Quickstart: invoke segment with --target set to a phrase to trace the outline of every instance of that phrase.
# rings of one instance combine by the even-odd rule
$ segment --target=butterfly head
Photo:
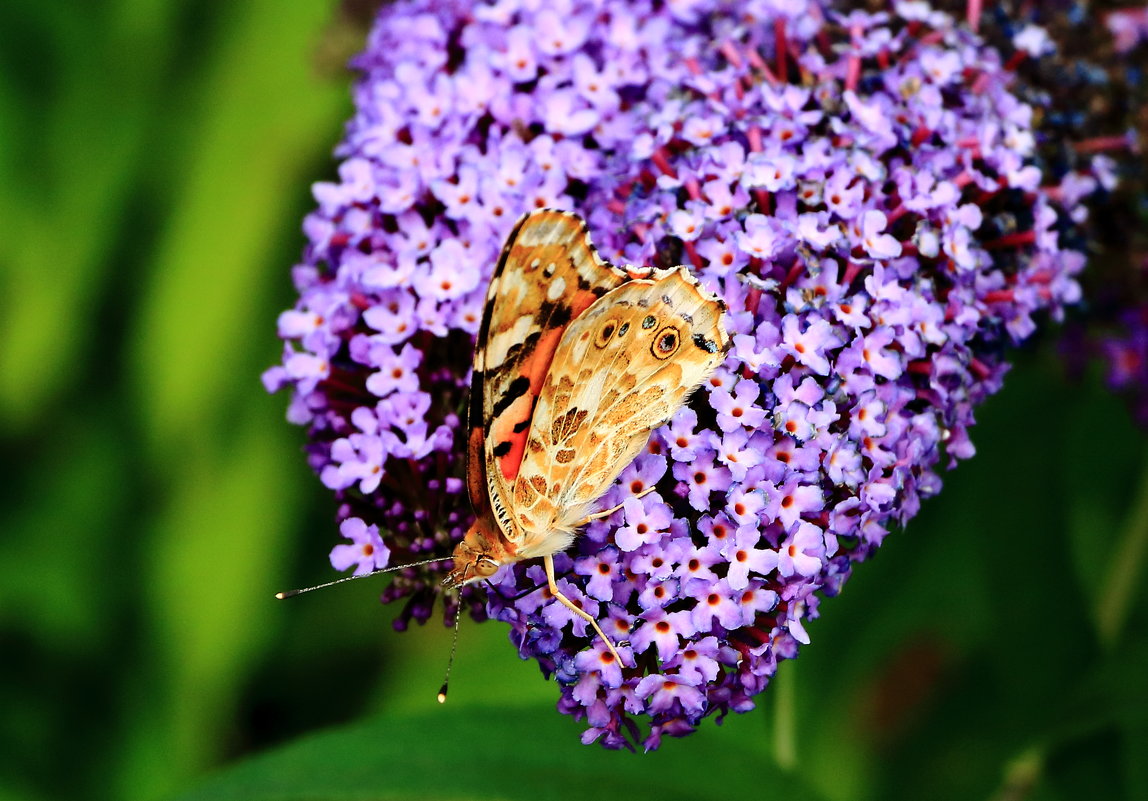
[[[453,555],[454,564],[453,568],[443,581],[443,586],[447,589],[452,589],[460,587],[466,584],[492,576],[502,564],[483,552],[474,550],[464,541],[457,546]]]
[[[453,568],[443,581],[443,586],[447,589],[454,589],[475,581],[490,578],[506,561],[512,561],[500,537],[493,535],[480,520],[472,526],[464,538],[456,547],[453,554]]]

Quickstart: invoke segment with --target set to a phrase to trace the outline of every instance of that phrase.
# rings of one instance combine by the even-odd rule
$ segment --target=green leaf
[[[200,437],[204,426],[220,423],[218,415],[236,395],[259,391],[258,374],[266,364],[247,359],[246,344],[253,338],[270,342],[275,320],[259,302],[287,283],[287,266],[298,250],[281,248],[285,231],[298,231],[297,211],[307,197],[307,178],[318,153],[329,152],[337,140],[348,97],[347,84],[325,84],[318,78],[308,53],[331,10],[326,2],[285,3],[261,0],[227,6],[222,38],[202,81],[192,114],[183,113],[184,170],[174,179],[173,216],[157,248],[144,302],[135,324],[133,367],[141,395],[145,426],[157,453],[165,457],[175,442],[189,443]],[[249,381],[235,382],[236,373],[247,373]]]
[[[19,301],[8,303],[0,322],[0,428],[22,431],[32,427],[46,404],[82,376],[82,356],[91,345],[90,330],[111,274],[123,267],[113,261],[125,209],[139,172],[140,158],[170,49],[164,45],[170,29],[172,3],[138,0],[131,18],[93,13],[87,8],[41,12],[31,3],[0,22],[0,50],[16,53],[0,84],[0,216],[13,234],[0,239],[0,263],[4,265],[0,294]]]
[[[1127,620],[1136,595],[1142,591],[1142,578],[1148,553],[1148,469],[1144,469],[1126,523],[1115,532],[1111,546],[1105,549],[1109,555],[1109,564],[1106,576],[1098,593],[1096,616],[1098,632],[1102,643],[1109,647],[1115,646]]]
[[[707,723],[706,729],[682,742],[666,740],[658,752],[638,755],[579,745],[579,725],[549,708],[452,708],[449,704],[417,714],[379,718],[367,723],[309,737],[231,768],[191,792],[178,796],[178,801],[271,801],[360,799],[416,801],[435,799],[492,799],[540,801],[571,798],[660,799],[776,798],[794,801],[819,798],[795,777],[780,770],[763,755]]]
[[[143,694],[130,696],[129,707],[135,722],[132,747],[125,752],[122,791],[117,797],[149,798],[171,790],[192,773],[218,761],[227,748],[230,725],[251,666],[274,635],[285,610],[272,599],[289,552],[286,541],[299,506],[300,495],[288,491],[290,472],[283,468],[294,458],[281,423],[249,413],[226,447],[184,454],[180,479],[167,506],[154,524],[148,556],[146,610],[152,650],[136,681],[169,700],[161,706],[136,703]]]

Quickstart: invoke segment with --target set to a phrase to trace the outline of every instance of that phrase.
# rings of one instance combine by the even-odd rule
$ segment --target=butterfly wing
[[[524,534],[520,558],[543,555],[563,549],[588,510],[646,444],[651,430],[667,421],[684,402],[689,394],[723,362],[729,343],[721,300],[703,291],[683,266],[625,283],[602,296],[565,330],[539,397],[521,465],[514,486],[514,521]]]
[[[628,275],[602,259],[592,245],[584,222],[574,214],[545,209],[525,215],[510,233],[490,283],[476,345],[468,411],[469,434],[467,476],[470,499],[478,517],[496,520],[504,535],[515,543],[522,537],[508,510],[537,401],[566,328],[598,299],[630,279]]]

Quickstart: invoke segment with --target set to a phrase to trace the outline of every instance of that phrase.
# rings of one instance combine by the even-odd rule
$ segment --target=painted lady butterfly
[[[453,553],[453,569],[443,582],[448,590],[491,576],[503,565],[542,556],[552,596],[590,623],[617,659],[617,651],[594,619],[559,592],[555,579],[552,555],[567,548],[582,525],[615,509],[589,514],[595,503],[647,443],[651,430],[665,423],[685,401],[688,395],[722,363],[729,346],[721,300],[703,290],[685,267],[650,269],[619,268],[602,259],[591,243],[585,223],[575,214],[544,209],[523,216],[509,236],[489,286],[475,353],[469,407],[468,490],[477,518]]]

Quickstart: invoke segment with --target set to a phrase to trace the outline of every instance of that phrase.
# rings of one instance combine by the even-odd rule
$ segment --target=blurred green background
[[[1002,394],[986,405],[974,435],[980,455],[946,477],[947,490],[828,603],[800,660],[785,664],[757,710],[643,756],[579,745],[580,726],[552,711],[557,689],[516,658],[500,624],[464,624],[450,703],[433,703],[450,638],[438,625],[397,636],[369,581],[277,604],[274,591],[328,579],[334,504],[303,463],[303,432],[283,421],[286,398],[265,396],[257,376],[278,357],[274,317],[292,302],[288,271],[303,245],[298,223],[311,205],[309,185],[336,173],[330,153],[351,110],[344,61],[361,40],[362,9],[330,2],[113,0],[84,4],[10,2],[0,6],[0,429],[5,477],[0,489],[0,801],[211,799],[726,797],[857,799],[1148,798],[1148,595],[1141,587],[1148,527],[1146,440],[1093,376],[1080,385],[1064,380],[1052,339],[1022,355]]]

